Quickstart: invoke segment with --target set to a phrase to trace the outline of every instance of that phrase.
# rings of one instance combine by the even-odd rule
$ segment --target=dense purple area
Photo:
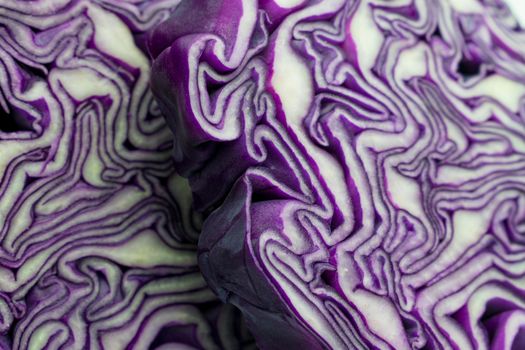
[[[288,8],[285,1],[238,1],[185,2],[168,20],[149,33],[148,49],[153,58],[151,88],[175,136],[173,154],[176,171],[188,179],[194,198],[194,208],[205,217],[199,241],[199,265],[209,286],[222,300],[240,308],[261,349],[520,349],[525,321],[525,109],[523,104],[525,92],[525,35],[501,1],[402,1],[356,0],[296,1]]]
[[[149,89],[151,63],[146,52],[147,33],[179,9],[180,0],[155,0],[137,1],[103,0],[90,1],[50,0],[24,1],[11,0],[0,2],[0,350],[50,349],[73,350],[96,349],[118,350],[123,349],[252,349],[256,347],[237,309],[221,303],[208,287],[198,269],[197,242],[202,219],[192,208],[192,198],[187,181],[176,173],[171,158],[172,136]]]

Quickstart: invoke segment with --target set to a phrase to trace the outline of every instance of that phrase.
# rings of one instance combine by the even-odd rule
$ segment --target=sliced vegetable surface
[[[221,299],[240,308],[261,349],[522,349],[525,345],[525,51],[525,34],[502,1],[260,0],[197,0],[183,2],[170,18],[148,33],[147,46],[153,61],[151,87],[175,136],[173,152],[176,170],[189,181],[195,208],[205,218],[199,242],[199,264],[207,282]]]
[[[171,156],[172,137],[149,89],[150,61],[143,51],[146,31],[169,17],[180,1],[174,0],[129,1],[77,1],[42,0],[38,1],[0,1],[0,349],[109,349],[247,349],[252,342],[234,307],[222,305],[207,286],[198,269],[196,243],[201,218],[191,208],[191,194],[186,180],[175,173]]]

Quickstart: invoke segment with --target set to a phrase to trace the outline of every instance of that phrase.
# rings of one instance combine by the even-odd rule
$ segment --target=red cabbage
[[[147,31],[167,18],[180,1],[174,0],[128,1],[112,0],[74,1],[59,0],[5,1],[0,3],[0,271],[0,349],[238,349],[251,347],[251,339],[234,308],[220,303],[207,286],[198,269],[196,244],[201,218],[191,207],[191,194],[186,180],[175,173],[171,156],[172,136],[149,89],[150,62],[144,51]]]
[[[380,0],[194,0],[182,2],[167,20],[151,31],[146,42],[153,61],[151,87],[174,134],[173,155],[176,171],[190,182],[195,208],[205,219],[199,241],[199,264],[207,282],[220,299],[240,308],[261,349],[521,349],[525,347],[525,122],[525,33],[501,0],[386,1]]]

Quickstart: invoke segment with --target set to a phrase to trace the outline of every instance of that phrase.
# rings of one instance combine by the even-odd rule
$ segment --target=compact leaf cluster
[[[188,179],[194,196],[194,208],[205,216],[199,243],[199,264],[208,284],[222,300],[240,308],[261,349],[525,349],[525,34],[501,1],[351,0],[215,0],[184,1],[168,20],[150,32],[147,47],[154,60],[150,86],[174,134],[174,159],[177,172]]]
[[[124,1],[118,0],[69,1],[65,0],[16,1],[0,1],[0,349],[61,349],[65,350],[104,349],[235,349],[253,343],[233,306],[223,306],[211,292],[198,270],[196,244],[200,219],[191,209],[191,196],[186,181],[176,174],[171,159],[171,135],[149,89],[150,61],[143,51],[146,32],[169,16],[178,4],[177,0]]]
[[[525,33],[501,0],[0,0],[0,349],[137,349],[226,349],[311,350],[324,349],[463,349],[525,350]]]

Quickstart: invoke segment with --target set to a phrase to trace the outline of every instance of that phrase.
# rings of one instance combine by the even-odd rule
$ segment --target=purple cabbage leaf
[[[211,289],[223,300],[240,308],[261,349],[516,349],[525,348],[525,70],[525,33],[502,1],[348,0],[195,0],[182,2],[171,17],[148,33],[147,48],[153,58],[151,88],[174,134],[173,157],[176,171],[189,181],[196,211],[204,217],[198,252],[199,265]]]
[[[149,88],[151,62],[144,51],[147,31],[166,19],[177,8],[178,0],[123,1],[117,0],[84,1],[41,0],[37,1],[1,1],[0,9],[0,349],[11,349],[247,349],[252,347],[251,338],[234,308],[220,303],[206,284],[198,268],[196,243],[202,219],[192,208],[192,199],[187,180],[176,173],[171,158],[172,137]]]

